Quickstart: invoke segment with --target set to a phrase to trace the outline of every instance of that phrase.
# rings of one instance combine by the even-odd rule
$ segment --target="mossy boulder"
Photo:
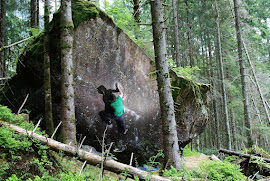
[[[159,101],[156,78],[150,75],[155,70],[153,61],[145,54],[139,46],[135,43],[120,29],[115,25],[112,19],[101,10],[89,2],[80,0],[73,3],[74,39],[73,51],[75,94],[75,105],[78,141],[82,135],[87,137],[84,143],[100,149],[100,140],[107,125],[100,118],[98,113],[104,109],[104,104],[102,100],[102,95],[98,93],[97,87],[102,85],[109,89],[114,89],[116,81],[121,83],[126,97],[123,102],[125,111],[124,118],[129,131],[125,136],[118,134],[115,122],[111,125],[107,127],[106,139],[106,143],[114,142],[115,147],[122,151],[121,158],[128,160],[132,151],[138,159],[154,155],[157,150],[162,148],[161,141],[161,127]],[[14,92],[6,91],[6,97],[10,100],[5,103],[10,105],[14,111],[18,109],[27,93],[29,93],[29,98],[25,107],[31,111],[30,116],[37,121],[44,112],[43,69],[43,34],[41,33],[31,45],[27,47],[24,55],[22,55],[20,60],[23,64],[18,64],[17,75],[8,83]],[[193,89],[189,86],[190,82],[184,80],[180,77],[173,77],[173,84],[181,88],[180,92],[174,91],[174,98],[180,111],[176,112],[178,126],[179,142],[181,146],[185,146],[193,138],[204,130],[208,117],[205,106],[206,94],[208,88],[202,85],[197,90],[202,97],[196,97]],[[50,30],[49,34],[50,48],[49,53],[51,60],[52,91],[53,97],[53,111],[55,126],[60,120],[60,61],[60,13],[56,12],[50,24]],[[44,121],[42,127],[45,127]]]
[[[171,71],[171,75],[172,79],[171,82],[172,88],[173,98],[175,102],[175,110],[176,120],[178,128],[177,127],[178,133],[178,138],[181,146],[183,147],[188,144],[191,140],[199,135],[204,131],[208,121],[208,102],[209,100],[208,93],[210,89],[210,84],[205,84],[199,83],[185,77],[182,77],[172,70]]]

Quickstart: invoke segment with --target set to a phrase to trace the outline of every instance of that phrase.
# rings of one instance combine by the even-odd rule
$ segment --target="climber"
[[[110,98],[111,104],[110,104],[114,111],[113,114],[114,114],[114,118],[112,118],[116,121],[118,132],[123,133],[125,135],[127,133],[128,129],[126,129],[126,128],[123,116],[124,110],[123,106],[122,101],[124,97],[123,91],[121,89],[118,83],[116,84],[118,91],[119,89],[120,95],[116,98],[117,97],[113,94],[111,94]]]
[[[109,125],[113,122],[110,121],[112,120],[114,116],[113,115],[114,110],[113,109],[110,105],[111,104],[110,97],[111,96],[113,92],[119,92],[119,90],[118,89],[112,90],[114,89],[107,89],[102,85],[97,88],[98,93],[102,94],[103,96],[103,101],[105,104],[105,110],[104,110],[100,112],[99,111],[99,115],[102,120],[103,121],[107,124]]]
[[[112,120],[115,120],[117,125],[118,132],[121,133],[126,134],[128,130],[129,129],[126,129],[123,117],[124,109],[123,110],[122,98],[125,96],[120,88],[119,84],[116,84],[116,88],[117,87],[114,91],[113,89],[108,89],[108,90],[102,85],[97,88],[97,89],[100,94],[103,94],[103,100],[105,104],[105,110],[99,112],[99,114],[101,118],[106,124],[110,125],[112,122]],[[120,92],[120,96],[117,97],[117,99],[113,93],[116,92]]]

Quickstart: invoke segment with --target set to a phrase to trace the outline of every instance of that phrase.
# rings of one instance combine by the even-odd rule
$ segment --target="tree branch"
[[[13,46],[15,46],[28,40],[34,36],[30,36],[32,37],[27,38],[12,44],[7,46],[4,46],[0,48],[0,52],[5,49],[7,49]]]

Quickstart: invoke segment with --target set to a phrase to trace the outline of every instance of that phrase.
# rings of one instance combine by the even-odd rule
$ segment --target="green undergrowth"
[[[202,161],[199,166],[199,167],[192,170],[187,170],[183,165],[179,172],[175,168],[171,167],[170,169],[166,170],[165,171],[164,176],[174,178],[174,180],[181,180],[178,178],[183,177],[187,180],[191,180],[195,178],[197,179],[213,181],[242,181],[246,180],[246,178],[241,172],[240,166],[238,165],[232,164],[228,162],[207,161]]]
[[[30,136],[18,134],[13,130],[6,126],[0,125],[0,181],[6,180],[13,181],[23,181],[25,180],[30,181],[53,180],[70,181],[77,180],[75,181],[88,180],[97,180],[100,170],[98,167],[86,165],[80,176],[79,175],[83,163],[75,158],[71,158],[65,155],[61,152],[58,153],[50,150],[48,146],[41,144],[40,141]],[[23,119],[23,116],[14,114],[5,106],[0,105],[0,120],[14,124],[30,131],[34,129],[34,124]],[[118,176],[105,173],[103,180],[117,180]],[[46,136],[46,134],[38,129],[34,132]]]
[[[202,154],[197,151],[193,149],[192,151],[191,148],[187,146],[186,146],[183,151],[183,155],[184,157],[193,156],[201,156],[199,155]]]
[[[62,152],[51,151],[47,146],[42,144],[37,140],[30,136],[24,136],[17,133],[6,126],[0,126],[0,181],[4,180],[15,181],[23,181],[21,180],[34,181],[50,180],[71,181],[98,180],[100,172],[100,165],[94,166],[87,164],[80,175],[83,162],[79,161],[77,157],[71,157],[67,156]],[[220,162],[207,161],[209,162],[202,162],[198,168],[191,170],[186,169],[183,163],[180,171],[178,171],[172,167],[164,171],[164,177],[176,178],[183,177],[190,181],[193,178],[200,178],[206,180],[245,180],[245,178],[237,165],[227,162],[222,163]],[[34,126],[33,123],[25,121],[22,116],[18,116],[14,114],[5,106],[0,105],[0,120],[12,123],[28,130],[33,130]],[[164,157],[164,155],[160,149],[156,155],[152,156],[144,166],[151,173],[145,180],[150,180],[150,176],[153,174],[158,174],[158,168],[162,167],[159,159]],[[105,170],[103,180],[118,180],[119,177],[124,178],[128,176],[132,177],[127,170],[119,175]],[[188,146],[184,150],[184,157],[193,156],[198,156],[201,154],[196,151],[192,151]],[[46,134],[37,129],[36,133],[46,136]],[[132,179],[139,180],[137,176]]]
[[[235,156],[228,156],[224,159],[227,161],[236,164],[241,165],[242,171],[245,175],[254,177],[255,181],[256,180],[267,177],[269,181],[270,171],[270,163],[266,162],[263,158],[269,159],[270,157],[270,153],[261,148],[255,145],[251,146],[253,147],[243,150],[239,151],[239,152],[244,154],[251,155],[251,159],[247,158]]]

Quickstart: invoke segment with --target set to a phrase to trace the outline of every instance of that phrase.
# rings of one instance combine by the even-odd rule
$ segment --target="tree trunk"
[[[58,7],[57,0],[55,0],[55,12],[56,12],[58,8],[56,7]]]
[[[221,84],[223,99],[223,112],[225,121],[226,129],[226,145],[227,149],[231,150],[231,144],[230,129],[228,112],[227,105],[226,91],[225,87],[224,76],[223,62],[222,55],[220,34],[219,19],[219,14],[217,0],[215,0],[216,21],[217,33],[217,40],[218,58],[220,66],[220,68]]]
[[[43,144],[45,144],[49,146],[52,150],[59,152],[59,151],[63,151],[65,154],[78,157],[78,159],[83,161],[87,161],[88,164],[96,165],[101,164],[102,160],[103,161],[101,157],[95,154],[79,149],[76,147],[70,146],[54,140],[35,133],[11,124],[6,122],[0,121],[0,125],[5,125],[13,129],[18,133],[25,135],[30,136],[38,140]],[[157,175],[152,175],[149,173],[125,164],[109,159],[104,162],[104,168],[111,171],[118,173],[121,173],[127,171],[129,175],[130,174],[139,177],[140,179],[144,179],[150,177],[151,180],[160,181],[169,181],[171,180]]]
[[[208,142],[207,139],[208,141],[207,136],[208,131],[209,133],[208,129],[208,125],[205,129],[204,134],[204,148],[208,148]]]
[[[176,56],[175,55],[176,61],[176,63],[177,67],[181,67],[180,52],[179,41],[179,37],[178,22],[178,16],[176,4],[176,0],[172,0],[173,12],[174,29],[174,37],[175,43],[174,41],[175,45],[174,48]]]
[[[186,8],[186,14],[187,18],[186,16],[187,26],[187,46],[189,58],[190,63],[189,61],[191,67],[195,66],[194,65],[193,54],[191,47],[191,27],[189,17],[189,11],[188,0],[185,0]]]
[[[165,157],[165,164],[173,165],[178,171],[180,168],[180,160],[178,140],[177,134],[175,117],[174,108],[174,102],[172,97],[172,93],[170,87],[170,80],[169,75],[168,64],[166,56],[167,55],[166,48],[166,39],[163,14],[162,4],[162,0],[154,0],[156,1],[150,0],[151,7],[153,34],[154,43],[155,57],[157,76],[158,88],[160,104],[161,112],[162,129],[163,141],[163,146]]]
[[[133,0],[133,14],[135,22],[137,23],[135,29],[135,37],[136,39],[139,38],[140,30],[140,10],[139,12],[140,5],[139,7],[140,0]]]
[[[37,0],[37,7],[36,16],[37,26],[38,28],[40,23],[39,18],[39,0]]]
[[[270,41],[268,37],[267,41],[268,47],[268,60],[270,63]]]
[[[206,72],[208,72],[207,69],[208,69],[207,62],[206,63],[205,58],[204,45],[203,34],[204,30],[203,29],[200,33],[201,46],[202,58],[202,66],[200,66],[200,64],[197,65],[200,67],[202,67],[202,72],[206,71],[205,72],[205,76],[206,74],[209,78],[209,74]],[[201,30],[202,28],[201,23],[201,19],[199,16],[199,26]]]
[[[49,41],[48,37],[49,27],[49,17],[50,13],[49,8],[49,0],[45,0],[44,5],[45,3],[44,12],[44,28],[45,26],[44,33],[44,84],[45,104],[45,115],[46,129],[46,133],[50,136],[52,135],[54,130],[54,126],[52,112],[52,104],[51,85],[50,66],[49,47]]]
[[[2,48],[5,44],[5,23],[4,23],[6,15],[6,7],[5,0],[1,0],[1,6],[0,23],[0,48]],[[6,77],[5,76],[6,67],[5,60],[5,50],[1,50],[0,53],[0,78]],[[2,82],[1,80],[0,82]]]
[[[199,148],[200,144],[199,136],[198,135],[195,139],[196,150],[199,151],[200,151],[200,146]]]
[[[135,21],[139,26],[140,22],[140,14],[139,9],[140,5],[139,7],[140,0],[133,0],[133,14]]]
[[[35,0],[31,0],[31,28],[37,28],[38,24],[37,19],[37,2],[39,1]]]
[[[249,56],[248,51],[243,40],[241,41],[243,41],[243,45],[245,50],[246,55],[248,59],[249,64],[251,68],[253,76],[255,80],[255,84],[260,96],[261,100],[263,104],[264,109],[268,122],[269,126],[270,124],[270,118],[268,110],[266,104],[266,100],[265,100],[260,87],[259,84],[255,71],[255,70]]]
[[[231,113],[231,119],[232,125],[231,123],[232,127],[232,130],[233,142],[232,142],[234,146],[234,148],[237,152],[238,150],[238,143],[236,135],[236,124],[234,116],[234,111],[232,108]]]
[[[76,132],[75,115],[75,111],[74,98],[73,77],[74,72],[72,56],[73,40],[73,29],[74,27],[72,19],[71,0],[61,0],[61,39],[61,95],[61,118],[63,123],[62,126],[62,132],[63,142],[69,144],[76,145]]]
[[[207,33],[207,37],[208,43],[207,41],[208,46],[209,62],[211,78],[212,94],[213,107],[214,113],[215,127],[216,127],[215,131],[216,135],[217,148],[220,149],[221,147],[221,142],[220,129],[218,115],[217,107],[216,94],[216,88],[214,80],[213,62],[212,57],[212,46],[211,48],[209,33]]]
[[[246,133],[248,142],[247,146],[250,147],[252,147],[253,143],[252,136],[251,124],[251,120],[249,110],[249,103],[247,91],[246,82],[246,76],[244,63],[242,49],[243,44],[242,42],[241,33],[239,16],[238,11],[238,7],[237,0],[233,0],[234,4],[235,20],[235,24],[237,36],[238,50],[238,55],[240,71],[242,87],[242,92],[244,107],[244,117],[246,129]]]
[[[257,107],[252,95],[251,96],[251,100],[252,102],[257,115],[257,117],[259,121],[261,126],[263,127],[264,125],[260,115],[260,111],[259,111],[258,107]],[[265,141],[264,140],[264,145],[269,145],[269,143],[267,135],[265,135],[260,132],[259,135],[261,135]]]

